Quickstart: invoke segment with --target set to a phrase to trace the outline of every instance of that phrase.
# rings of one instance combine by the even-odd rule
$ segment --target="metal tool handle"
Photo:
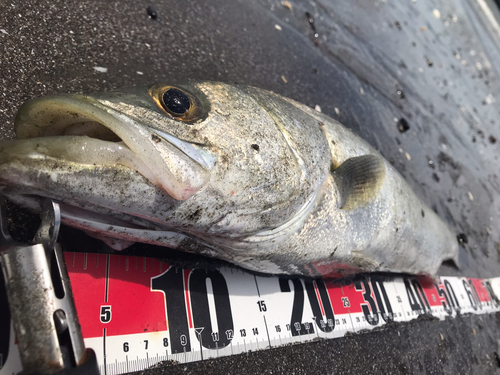
[[[7,294],[23,367],[23,373],[51,374],[76,370],[87,374],[98,373],[97,363],[93,352],[85,349],[62,250],[56,242],[59,228],[60,216],[59,206],[51,201],[43,203],[42,223],[35,239],[39,243],[32,245],[16,243],[8,234],[6,226],[5,206],[0,200],[0,226],[1,230],[0,253],[0,260],[5,279]]]

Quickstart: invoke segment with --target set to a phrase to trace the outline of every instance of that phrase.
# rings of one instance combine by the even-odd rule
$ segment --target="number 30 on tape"
[[[377,327],[391,321],[406,322],[426,313],[440,319],[460,313],[482,314],[499,311],[500,278],[484,279],[441,277],[439,284],[428,278],[405,276],[392,277],[376,275],[361,276],[349,282],[340,283],[336,281],[257,276],[235,268],[224,268],[213,270],[175,268],[154,258],[97,254],[65,253],[77,309],[86,346],[95,349],[102,374],[118,374],[145,369],[161,361],[170,360],[189,362],[322,338],[342,337],[346,333]],[[9,345],[2,349],[0,336],[0,375],[16,373],[22,370],[11,327],[8,337]],[[8,322],[0,322],[1,332],[7,332]]]

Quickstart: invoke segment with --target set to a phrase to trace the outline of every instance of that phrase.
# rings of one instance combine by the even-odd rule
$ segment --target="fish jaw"
[[[42,154],[30,153],[24,154],[9,152],[9,148],[0,143],[0,193],[12,201],[35,211],[39,211],[38,197],[45,197],[50,198],[60,203],[93,211],[100,214],[122,218],[126,217],[126,221],[133,223],[149,214],[148,218],[158,210],[167,212],[175,209],[181,202],[172,198],[160,188],[153,185],[143,176],[130,168],[115,165],[111,166],[101,165],[89,165],[56,158]],[[161,204],[155,204],[160,196],[162,199]]]
[[[61,160],[45,155],[23,155],[8,153],[9,161],[2,153],[0,144],[0,193],[13,202],[34,211],[41,211],[40,197],[49,197],[60,204],[62,223],[81,230],[91,236],[102,240],[116,250],[122,250],[135,242],[140,242],[166,246],[170,248],[181,248],[181,243],[184,250],[193,250],[184,244],[191,236],[169,226],[158,218],[163,214],[168,214],[184,203],[169,196],[160,188],[153,185],[144,177],[130,168],[115,166],[92,166]],[[199,252],[204,250],[204,246],[196,246]],[[196,243],[195,239],[189,242]]]
[[[161,136],[153,129],[126,115],[106,106],[96,99],[80,95],[65,95],[67,96],[47,97],[33,100],[26,103],[21,107],[15,121],[16,136],[25,142],[24,148],[25,152],[43,154],[84,164],[97,165],[120,165],[134,169],[148,179],[150,183],[163,189],[174,199],[185,200],[205,186],[210,179],[210,172],[203,166],[178,147],[183,144],[189,149],[190,144],[177,139],[177,145]],[[57,148],[52,147],[49,142],[42,141],[38,137],[58,136]],[[85,137],[88,133],[92,137]],[[39,146],[41,141],[43,146]]]

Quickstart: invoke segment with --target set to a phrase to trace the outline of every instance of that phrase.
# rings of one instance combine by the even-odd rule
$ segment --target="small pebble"
[[[293,8],[292,4],[288,1],[283,1],[282,0],[281,5],[284,7],[290,10],[294,9]]]
[[[399,132],[403,133],[409,130],[410,128],[409,124],[405,118],[399,118],[401,119],[397,120],[397,125]]]
[[[277,30],[281,31],[282,29],[282,27],[280,25],[276,24],[275,27]]]
[[[93,69],[101,73],[107,73],[108,69],[109,68],[101,67],[96,66],[98,67],[93,67]]]
[[[433,12],[433,14],[436,19],[440,19],[441,17],[440,11],[436,9],[434,9]]]
[[[158,11],[156,7],[151,5],[147,7],[147,11],[148,17],[152,19],[152,20],[156,20],[158,17]]]
[[[461,233],[457,235],[457,239],[458,241],[461,245],[466,244],[468,243],[468,239],[466,235],[463,233]]]
[[[315,105],[315,108],[314,108],[316,111],[321,113],[321,107],[319,105]]]
[[[281,78],[285,84],[286,83],[288,82],[286,78],[284,78],[286,77],[282,75]]]

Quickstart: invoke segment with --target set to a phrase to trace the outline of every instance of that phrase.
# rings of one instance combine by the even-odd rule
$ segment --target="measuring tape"
[[[500,278],[480,279],[457,277],[441,277],[438,284],[428,277],[363,275],[347,282],[280,277],[257,276],[237,268],[227,267],[213,270],[177,268],[153,258],[130,256],[66,252],[65,257],[85,343],[96,352],[101,374],[110,375],[143,370],[159,362],[169,360],[185,363],[324,338],[342,337],[347,333],[380,327],[389,322],[407,322],[425,314],[441,319],[467,313],[480,314],[500,311]],[[0,312],[0,375],[12,375],[22,370],[13,330],[9,321],[3,321]],[[0,301],[7,300],[1,294]]]

